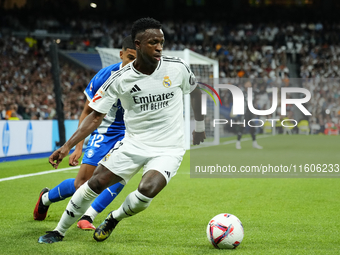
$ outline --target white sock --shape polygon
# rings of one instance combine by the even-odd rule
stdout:
[[[93,222],[95,218],[98,214],[99,214],[91,205],[87,210],[84,215],[88,216],[90,217]]]
[[[65,236],[65,234],[69,227],[79,219],[89,207],[94,199],[100,194],[95,193],[88,185],[88,181],[81,186],[78,189],[71,198],[55,230],[57,230],[61,235]]]
[[[112,217],[118,221],[122,220],[123,219],[134,215],[146,209],[150,204],[153,198],[149,198],[140,193],[137,189],[135,191],[129,194],[126,198],[122,205],[116,210],[112,212]]]
[[[42,197],[42,203],[46,206],[48,206],[53,203],[49,200],[48,196],[49,192],[47,192],[43,194]]]
[[[236,144],[236,149],[241,149],[241,145],[240,141],[237,141]]]

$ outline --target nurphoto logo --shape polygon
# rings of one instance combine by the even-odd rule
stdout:
[[[217,97],[222,106],[222,102],[220,97],[215,89],[227,89],[231,92],[233,101],[232,115],[245,115],[245,102],[247,102],[248,109],[252,114],[260,116],[267,116],[274,113],[277,109],[278,105],[278,88],[274,87],[272,89],[272,104],[270,108],[263,110],[255,109],[253,102],[253,87],[247,87],[247,98],[245,98],[244,94],[240,88],[235,85],[227,84],[218,84],[213,87],[200,81],[199,84],[209,88]],[[282,116],[287,116],[287,105],[294,105],[306,116],[311,116],[312,114],[302,105],[311,99],[311,92],[304,88],[294,87],[284,87],[280,89],[281,98],[280,111]],[[273,118],[271,119],[250,119],[247,124],[251,127],[262,127],[265,121],[271,122],[272,127],[275,126],[275,122],[281,120]],[[235,120],[231,119],[230,120],[224,119],[213,119],[213,126],[220,125],[224,125],[230,123],[231,127],[236,124],[246,126],[246,120],[236,122]],[[207,93],[202,93],[202,101],[201,112],[203,115],[207,115],[207,95],[211,96],[216,106],[216,101],[213,95],[205,88],[200,88]],[[286,119],[281,121],[281,125],[285,127],[295,127],[298,123],[298,121],[294,119]],[[291,98],[287,96],[291,93],[299,93],[305,96],[302,98]],[[289,123],[289,125],[285,125],[285,121]],[[260,123],[256,125],[251,125],[255,123]]]

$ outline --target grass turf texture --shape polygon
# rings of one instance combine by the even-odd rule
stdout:
[[[340,187],[340,179],[336,178],[190,178],[189,161],[189,153],[187,153],[177,174],[168,185],[153,201],[147,210],[121,222],[108,240],[99,244],[92,239],[93,232],[80,231],[75,224],[70,228],[62,242],[50,245],[37,243],[37,239],[47,231],[55,228],[69,199],[51,205],[46,220],[41,222],[33,221],[33,210],[40,191],[44,187],[53,187],[65,179],[75,177],[78,169],[0,182],[0,198],[1,204],[0,223],[1,231],[0,254],[183,254],[338,254],[340,247],[339,199]],[[241,150],[236,150],[234,143],[212,147],[218,154],[234,162],[241,161],[251,164],[259,164],[278,160],[279,163],[336,163],[340,139],[338,136],[290,136],[286,135],[258,139],[259,144],[264,145],[264,150],[251,149],[251,141],[243,141]],[[216,250],[208,243],[205,232],[207,224],[211,218],[220,213],[233,213],[243,222],[246,237],[236,250]],[[0,163],[0,178],[43,171],[51,169],[46,159],[40,159]],[[123,201],[128,193],[135,190],[141,177],[140,173],[133,178],[109,207],[95,219],[94,223],[97,227],[110,211],[118,207]],[[66,159],[59,168],[68,167]]]

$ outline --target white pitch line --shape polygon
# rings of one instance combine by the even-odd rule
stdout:
[[[74,166],[76,167],[71,167],[65,168],[54,170],[49,170],[41,172],[29,174],[23,175],[19,175],[5,178],[1,178],[0,181],[0,182],[12,180],[23,178],[34,176],[42,175],[47,174],[59,172],[66,171],[74,169],[78,169],[81,167],[79,166]]]
[[[0,179],[0,182],[12,180],[29,177],[34,176],[42,175],[47,174],[59,172],[66,171],[74,169],[78,169],[81,167],[79,166],[74,166],[76,167],[71,167],[54,170],[49,170],[41,172],[23,175],[19,175]],[[236,140],[231,140],[222,143],[223,145],[227,144],[236,143]],[[263,138],[272,137],[269,135],[263,135],[261,136],[256,137],[258,138]],[[241,140],[246,141],[251,140],[251,138],[244,138]],[[193,147],[190,149],[197,149],[202,148],[202,147]],[[217,146],[215,145],[210,145],[206,146],[203,146],[206,147]]]

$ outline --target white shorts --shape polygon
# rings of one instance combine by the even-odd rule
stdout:
[[[150,170],[155,170],[161,173],[165,178],[168,183],[173,176],[176,175],[178,169],[182,161],[185,149],[181,148],[162,148],[158,147],[156,148],[148,146],[129,137],[125,137],[122,141],[118,141],[114,147],[99,163],[124,180],[125,184],[143,167],[143,175]]]

